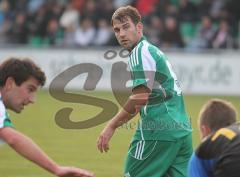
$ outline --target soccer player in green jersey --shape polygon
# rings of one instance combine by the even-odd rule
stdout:
[[[85,170],[74,167],[65,167],[59,165],[48,157],[32,140],[23,134],[14,129],[13,127],[6,109],[9,109],[17,113],[19,113],[23,110],[25,106],[35,101],[35,94],[38,88],[44,85],[46,79],[43,71],[36,65],[30,60],[22,60],[15,58],[10,58],[2,63],[0,66],[0,140],[4,141],[9,145],[18,153],[27,159],[35,163],[46,170],[60,177],[91,177],[93,174]]]
[[[109,142],[114,133],[117,128],[131,119],[139,112],[141,117],[136,132],[130,145],[126,162],[124,176],[127,177],[187,177],[187,165],[192,153],[192,141],[191,134],[192,130],[184,105],[182,93],[175,74],[165,54],[156,47],[148,42],[143,35],[143,26],[140,15],[136,8],[127,5],[116,10],[112,17],[112,26],[116,37],[121,46],[130,51],[130,58],[128,63],[133,83],[132,93],[126,103],[123,109],[114,117],[109,122],[100,135],[97,142],[98,149],[102,152],[107,152],[109,149]]]

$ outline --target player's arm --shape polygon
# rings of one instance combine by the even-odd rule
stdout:
[[[92,174],[84,170],[73,167],[62,167],[60,166],[51,159],[42,151],[38,145],[33,142],[30,138],[10,127],[6,127],[4,128],[0,128],[0,138],[2,139],[9,145],[18,153],[27,159],[35,163],[46,170],[60,177],[73,177],[74,175],[79,176],[84,176],[88,177],[93,175]]]
[[[146,86],[142,85],[139,86],[133,89],[133,91],[131,95],[124,106],[118,114],[109,122],[110,123],[107,125],[113,129],[119,128],[118,127],[132,119],[140,110],[142,106],[145,106],[148,100],[149,94],[149,90]]]
[[[132,119],[139,111],[143,105],[144,106],[147,103],[150,91],[147,87],[143,85],[139,85],[133,89],[133,91],[131,95],[123,108],[119,113],[110,120],[100,135],[98,139],[97,145],[99,150],[102,152],[107,152],[109,148],[109,141],[114,133],[114,132],[116,129],[118,127]]]

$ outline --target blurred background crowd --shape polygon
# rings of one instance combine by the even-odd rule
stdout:
[[[117,8],[128,4],[136,7],[141,14],[145,25],[144,32],[148,40],[160,47],[167,48],[186,48],[191,50],[200,49],[222,49],[226,48],[235,49],[239,48],[240,30],[240,0],[0,0],[0,45],[4,46],[10,45],[47,46],[67,47],[112,46],[118,45],[113,33],[110,22],[112,14]]]

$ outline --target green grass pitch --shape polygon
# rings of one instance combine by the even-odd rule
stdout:
[[[85,120],[95,115],[102,110],[91,106],[69,103],[63,103],[51,97],[47,91],[42,91],[38,93],[36,103],[25,108],[25,109],[21,114],[9,113],[16,129],[24,133],[32,138],[49,156],[62,165],[71,165],[76,166],[94,171],[96,177],[118,177],[122,176],[123,166],[129,143],[134,132],[134,130],[120,128],[117,130],[110,143],[110,151],[106,154],[101,154],[96,147],[96,141],[98,136],[105,124],[105,123],[89,129],[81,130],[69,130],[58,127],[55,122],[55,114],[60,108],[67,107],[75,108],[70,118],[75,121]],[[54,177],[52,175],[19,156],[10,148],[6,145],[1,145],[0,150],[0,177]],[[231,101],[236,107],[239,112],[240,108],[240,97],[199,96],[185,96],[186,107],[192,121],[193,130],[193,138],[194,148],[199,142],[199,131],[197,127],[197,116],[201,105],[211,98],[222,98]],[[100,98],[108,99],[115,102],[114,98],[110,92],[97,92],[93,94]],[[137,118],[134,119],[136,122]]]

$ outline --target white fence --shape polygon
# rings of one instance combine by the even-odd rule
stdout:
[[[240,95],[240,52],[232,51],[222,51],[219,53],[188,53],[182,52],[176,53],[167,53],[167,55],[172,64],[180,82],[183,90],[185,94],[207,94],[230,95]],[[99,78],[101,79],[97,82],[96,89],[107,90],[111,90],[111,80],[123,77],[121,67],[117,68],[118,64],[122,61],[126,63],[127,61],[126,52],[118,49],[104,50],[94,50],[60,49],[27,49],[0,49],[0,61],[2,61],[6,58],[12,56],[28,57],[34,59],[44,70],[48,78],[47,83],[45,88],[47,88],[54,78],[67,69],[67,71],[71,72],[70,67],[78,66],[87,69],[94,74],[95,73],[94,79]],[[82,74],[75,72],[71,80],[67,85],[66,89],[77,89],[82,90],[88,73]],[[113,65],[115,65],[114,75],[112,72]],[[99,68],[102,72],[102,75],[98,75]],[[117,74],[118,78],[116,78],[116,72]],[[79,65],[84,64],[86,65]]]

